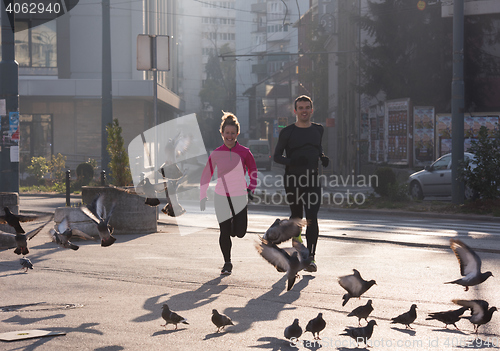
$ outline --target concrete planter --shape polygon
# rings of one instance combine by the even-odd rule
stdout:
[[[138,195],[129,193],[118,188],[110,186],[96,187],[84,186],[82,189],[82,202],[86,205],[91,203],[98,194],[104,194],[106,208],[109,212],[112,203],[116,200],[116,207],[111,218],[110,223],[114,228],[114,234],[142,234],[153,233],[157,231],[156,208],[148,206],[144,204],[144,198]],[[98,237],[96,225],[78,208],[61,207],[56,209],[54,221],[59,224],[66,215],[72,226],[92,236]]]

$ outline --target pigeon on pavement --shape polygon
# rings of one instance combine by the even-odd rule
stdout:
[[[368,300],[367,304],[362,306],[357,307],[348,314],[347,316],[356,316],[358,319],[358,326],[361,326],[361,322],[360,324],[361,319],[365,319],[368,323],[367,318],[373,310],[372,303],[372,299]]]
[[[310,332],[313,334],[314,340],[320,340],[319,334],[326,326],[326,322],[323,318],[323,314],[322,313],[318,313],[317,317],[314,318],[310,320],[306,326],[305,332]]]
[[[292,218],[283,220],[277,219],[275,221],[266,232],[263,237],[267,241],[274,244],[279,244],[299,235],[301,232],[301,228],[307,225],[307,221],[303,219]]]
[[[24,272],[27,272],[29,268],[30,269],[33,269],[33,265],[31,261],[27,258],[26,257],[22,257],[21,259],[20,257],[20,264],[24,267],[20,269],[24,269]]]
[[[472,249],[460,240],[451,238],[450,241],[450,245],[458,260],[460,265],[460,273],[464,277],[444,284],[458,284],[465,287],[465,291],[469,291],[469,286],[477,285],[483,282],[491,276],[494,275],[489,271],[481,273],[481,259]]]
[[[163,304],[162,313],[162,318],[166,321],[166,325],[161,325],[165,327],[169,324],[173,324],[175,325],[175,329],[177,329],[177,326],[179,323],[188,324],[187,320],[176,313],[170,310],[167,304]]]
[[[59,224],[55,226],[55,229],[50,229],[49,233],[51,233],[52,241],[59,245],[60,247],[75,250],[75,251],[79,249],[79,246],[72,243],[70,240],[73,236],[77,236],[83,239],[91,240],[95,240],[93,237],[79,230],[71,228],[67,217],[65,216]]]
[[[370,339],[373,333],[373,329],[375,325],[377,325],[376,321],[374,320],[370,320],[367,325],[368,326],[362,327],[348,327],[344,329],[344,333],[340,334],[341,335],[345,335],[349,336],[354,339],[357,343],[361,340],[363,340],[366,346],[367,344],[368,339]]]
[[[16,233],[19,234],[24,234],[25,232],[23,228],[21,227],[20,222],[26,222],[33,221],[39,218],[37,216],[17,215],[11,212],[9,208],[8,207],[4,207],[4,214],[0,216],[0,224],[7,224],[14,228]]]
[[[221,331],[225,326],[230,325],[234,325],[231,319],[225,315],[220,313],[215,309],[212,310],[212,315],[211,319],[214,325],[216,325],[218,329],[217,328],[217,333]]]
[[[289,248],[288,250],[280,248],[275,244],[269,242],[261,237],[261,243],[255,243],[255,246],[260,255],[279,270],[285,272],[287,276],[287,292],[293,287],[299,271],[309,266],[313,258],[309,254],[308,249],[301,243],[297,241],[292,241],[293,248]]]
[[[445,329],[450,324],[454,325],[457,330],[459,330],[455,323],[459,321],[461,317],[466,310],[470,308],[467,307],[462,307],[460,308],[455,310],[451,310],[438,312],[429,313],[429,316],[425,319],[428,320],[437,320],[441,322],[445,323]]]
[[[478,333],[478,329],[480,325],[487,324],[492,319],[493,312],[497,311],[496,307],[489,308],[489,303],[483,300],[460,300],[456,299],[451,301],[454,303],[471,309],[471,317],[462,317],[469,319],[474,326],[474,331],[477,336]]]
[[[412,304],[410,310],[398,316],[391,319],[393,321],[390,323],[395,323],[404,324],[406,327],[406,329],[414,329],[409,325],[412,323],[416,320],[417,316],[417,311],[416,313],[417,306],[416,304]]]
[[[101,241],[101,246],[106,247],[112,245],[116,240],[116,238],[112,236],[113,228],[109,223],[111,217],[116,205],[114,201],[108,214],[106,216],[106,209],[104,205],[104,194],[98,194],[93,201],[92,204],[86,207],[81,207],[81,210],[92,220],[96,223],[99,234]]]
[[[16,248],[13,252],[19,255],[25,255],[29,253],[29,251],[27,245],[27,240],[30,240],[42,230],[48,223],[52,221],[53,216],[50,216],[49,220],[42,224],[38,227],[32,230],[25,234],[19,233],[15,234]]]
[[[359,297],[367,291],[371,287],[376,284],[375,280],[365,281],[361,276],[358,270],[353,269],[354,274],[340,277],[338,281],[341,286],[348,292],[342,296],[343,300],[342,306],[346,306],[345,305],[351,297]]]
[[[294,338],[296,341],[302,334],[302,329],[299,325],[299,319],[295,318],[297,319],[294,319],[293,323],[285,328],[284,333],[285,338],[290,339]]]

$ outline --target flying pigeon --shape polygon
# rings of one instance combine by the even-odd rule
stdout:
[[[302,334],[302,329],[299,325],[299,319],[295,318],[297,319],[294,319],[293,323],[285,328],[284,333],[285,338],[290,339],[294,338],[296,341]]]
[[[193,139],[192,135],[184,135],[181,131],[173,138],[169,138],[166,144],[164,149],[165,155],[165,161],[160,168],[163,168],[165,171],[165,176],[168,178],[177,178],[179,177],[178,173],[173,173],[173,171],[180,171],[176,163],[178,158],[182,155],[186,153],[189,148],[191,144]],[[170,167],[175,164],[175,167]]]
[[[464,277],[444,284],[458,284],[465,287],[465,291],[469,291],[469,286],[477,285],[483,282],[491,276],[494,275],[489,271],[481,273],[481,259],[472,249],[460,240],[451,238],[450,241],[450,245],[458,260],[460,265],[460,273]]]
[[[234,325],[231,319],[225,315],[220,313],[215,309],[212,310],[212,315],[211,319],[213,323],[217,326],[217,333],[221,331],[225,326],[230,325]]]
[[[13,252],[19,255],[25,255],[29,253],[29,251],[27,245],[27,240],[30,240],[42,230],[48,223],[52,221],[53,216],[50,216],[49,220],[38,227],[32,230],[25,234],[19,233],[15,234],[16,248]]]
[[[367,304],[362,306],[357,307],[348,314],[347,316],[354,316],[358,318],[358,326],[361,326],[361,322],[360,324],[361,319],[365,319],[368,323],[367,318],[373,310],[372,303],[372,299],[368,300]]]
[[[409,325],[412,323],[416,320],[417,316],[416,310],[417,308],[416,304],[412,304],[410,310],[398,316],[391,319],[393,321],[390,323],[395,323],[404,324],[406,327],[406,329],[414,329]]]
[[[166,179],[166,185],[164,190],[165,192],[167,203],[162,209],[161,211],[166,214],[172,217],[177,217],[185,213],[186,211],[178,201],[177,192],[179,185],[186,179],[186,174],[176,179]]]
[[[260,243],[255,243],[255,246],[260,255],[279,270],[286,272],[287,278],[287,292],[293,287],[299,271],[309,266],[313,258],[309,254],[308,249],[301,243],[297,241],[292,241],[293,248],[289,248],[288,250],[280,248],[276,245],[262,238]]]
[[[166,325],[161,325],[165,327],[169,324],[173,324],[175,325],[175,329],[177,329],[177,324],[181,323],[185,324],[189,324],[186,319],[182,317],[176,313],[170,310],[167,304],[163,304],[162,313],[162,318],[166,321]]]
[[[470,320],[470,321],[475,327],[474,331],[477,336],[478,333],[478,329],[480,325],[487,324],[492,319],[493,312],[497,311],[497,307],[492,307],[488,309],[489,305],[487,301],[481,300],[458,300],[456,299],[451,301],[454,303],[471,309],[471,317],[463,317]]]
[[[95,240],[93,237],[79,230],[71,228],[67,217],[64,217],[59,224],[55,226],[55,229],[50,229],[49,232],[52,238],[52,241],[59,245],[60,247],[75,250],[75,251],[79,249],[79,246],[73,244],[70,240],[73,236],[77,236],[83,239]]]
[[[364,341],[365,345],[367,345],[368,338],[369,339],[370,339],[373,333],[373,329],[375,325],[377,325],[376,321],[374,320],[370,320],[367,325],[368,326],[362,327],[348,327],[344,329],[344,333],[340,334],[341,335],[345,335],[349,336],[354,339],[357,344],[360,340],[360,339]]]
[[[322,313],[318,313],[317,317],[314,318],[310,320],[306,326],[305,332],[310,332],[313,334],[314,340],[320,340],[319,333],[326,327],[326,323],[324,319],[323,320],[323,315]]]
[[[437,320],[441,322],[445,323],[445,329],[450,324],[454,325],[457,330],[459,330],[455,323],[458,322],[463,314],[469,308],[467,307],[462,307],[460,308],[455,310],[451,310],[438,312],[429,313],[429,316],[425,319],[428,320]]]
[[[20,257],[20,264],[24,267],[20,269],[24,269],[24,272],[27,272],[29,268],[30,269],[33,269],[33,265],[31,261],[27,258],[26,257],[22,257],[21,259]]]
[[[343,300],[342,306],[346,306],[345,305],[351,297],[360,297],[364,293],[372,286],[376,284],[375,280],[365,281],[361,276],[358,270],[353,269],[354,274],[350,275],[343,276],[338,279],[339,284],[348,292],[342,296]]]
[[[160,203],[157,193],[161,192],[165,192],[165,195],[167,204],[163,207],[162,212],[173,217],[179,216],[185,213],[186,211],[179,203],[177,195],[177,190],[179,186],[185,179],[186,175],[180,175],[182,176],[175,179],[169,179],[164,176],[164,179],[156,184],[152,184],[148,177],[146,178],[138,184],[135,190],[137,194],[146,196],[145,203],[146,204],[152,207],[157,207]]]
[[[106,215],[106,209],[104,205],[104,194],[98,194],[93,201],[92,204],[86,207],[81,207],[81,210],[92,220],[96,223],[99,234],[101,241],[101,246],[106,247],[112,245],[116,240],[116,238],[112,236],[113,231],[113,227],[109,223],[112,214],[116,206],[116,202],[113,202],[110,209],[109,214]]]
[[[156,192],[163,191],[165,186],[163,182],[155,185],[152,184],[150,180],[146,176],[136,187],[136,193],[140,194],[144,194],[146,196],[145,203],[146,204],[152,207],[156,207],[160,204],[160,200],[156,197]]]
[[[307,221],[302,219],[293,218],[284,220],[276,219],[275,221],[266,232],[263,237],[267,241],[274,244],[279,244],[299,235],[301,232],[301,228],[307,225]]]
[[[4,215],[0,215],[0,224],[7,224],[13,227],[14,228],[16,233],[19,234],[24,234],[25,232],[22,227],[21,228],[20,222],[27,222],[36,220],[39,217],[37,216],[17,215],[11,212],[9,208],[8,207],[4,207]]]

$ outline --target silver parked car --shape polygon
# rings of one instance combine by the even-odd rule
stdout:
[[[451,196],[451,166],[452,158],[451,153],[448,153],[436,160],[433,164],[426,166],[424,170],[414,173],[409,176],[409,191],[412,198],[421,200],[425,197],[432,196]],[[474,162],[475,156],[473,153],[464,152],[464,161],[470,160],[472,170],[476,166]],[[474,191],[466,185],[465,188],[465,200],[474,199],[476,195]]]

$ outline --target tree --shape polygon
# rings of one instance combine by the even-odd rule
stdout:
[[[483,125],[479,131],[477,140],[472,140],[469,152],[475,154],[474,166],[470,160],[465,165],[465,170],[459,175],[460,179],[466,182],[466,184],[482,197],[492,199],[497,198],[500,194],[498,187],[500,183],[500,131],[497,127],[494,131],[490,131]]]
[[[422,11],[418,10],[415,2],[402,0],[368,1],[368,14],[360,18],[360,26],[371,38],[362,44],[361,70],[364,78],[360,88],[363,93],[374,96],[380,91],[387,93],[387,99],[410,97],[415,105],[434,105],[437,111],[450,111],[452,71],[452,18],[441,18],[441,4],[429,5]],[[465,16],[465,63],[466,111],[472,106],[483,107],[487,97],[485,93],[489,88],[489,81],[483,78],[489,75],[499,75],[500,60],[492,55],[486,54],[483,48],[500,42],[500,35],[494,32],[494,24],[499,15]]]
[[[132,178],[129,163],[129,158],[124,146],[124,141],[121,135],[122,129],[119,125],[118,119],[114,119],[113,122],[107,125],[106,130],[108,134],[107,141],[107,150],[110,156],[110,160],[109,167],[114,184],[118,186],[125,186],[132,183]]]

